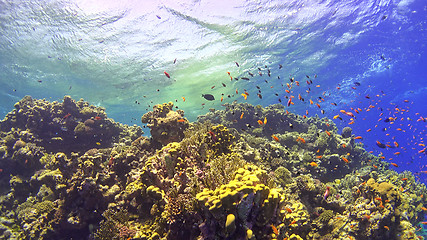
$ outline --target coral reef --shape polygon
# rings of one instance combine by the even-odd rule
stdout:
[[[184,130],[189,126],[189,121],[184,118],[184,112],[181,110],[173,111],[173,102],[168,102],[170,103],[158,104],[153,107],[153,111],[148,112],[141,117],[142,123],[147,123],[147,125],[150,129],[151,137],[152,135],[153,140],[165,145],[171,142],[178,142],[182,140],[184,136]]]
[[[427,189],[409,172],[398,173],[389,169],[389,163],[365,151],[361,143],[356,143],[351,128],[344,128],[339,135],[337,125],[327,118],[311,117],[305,118],[285,111],[282,105],[273,105],[265,108],[246,104],[224,104],[225,110],[213,110],[194,123],[188,121],[181,110],[173,111],[173,103],[158,104],[140,119],[150,128],[151,138],[143,137],[141,127],[118,124],[107,117],[103,108],[93,106],[83,100],[75,101],[66,95],[62,103],[33,99],[29,95],[17,103],[12,111],[0,123],[0,239],[295,239],[375,239],[416,239],[420,237],[419,224],[427,210]]]

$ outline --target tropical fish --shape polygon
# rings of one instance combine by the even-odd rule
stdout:
[[[168,79],[169,77],[170,79],[170,76],[165,70],[164,73]]]
[[[276,235],[279,235],[278,229],[272,224],[271,223],[271,227],[273,231]]]
[[[381,148],[386,148],[386,145],[380,142],[381,141],[376,141],[376,145]]]
[[[214,96],[210,94],[202,94],[202,98],[203,97],[207,100],[211,101],[215,100]]]
[[[330,194],[330,188],[331,187],[327,186],[323,197],[325,201],[327,198]]]
[[[243,96],[246,101],[247,99],[247,97],[248,95],[244,93],[240,94]]]
[[[273,135],[272,134],[272,138],[277,142],[279,142],[279,138],[277,136]]]
[[[308,164],[311,165],[313,167],[318,167],[318,164],[316,162],[312,162]]]

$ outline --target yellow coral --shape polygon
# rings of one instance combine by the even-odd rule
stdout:
[[[227,221],[231,221],[231,215],[226,213],[233,212],[238,212],[234,216],[235,220],[248,221],[248,215],[252,208],[257,208],[258,214],[254,220],[256,224],[261,226],[267,224],[278,221],[274,217],[279,217],[277,213],[283,203],[284,196],[281,189],[267,187],[263,182],[267,177],[267,172],[257,167],[248,165],[243,168],[236,169],[234,179],[227,184],[222,185],[213,190],[205,189],[196,195],[196,199],[205,206],[218,221],[226,221],[224,216],[227,216]],[[252,239],[252,232],[246,234],[248,239]],[[226,232],[230,232],[228,229]]]

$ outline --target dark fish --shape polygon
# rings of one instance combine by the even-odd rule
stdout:
[[[226,87],[226,84],[222,83],[223,87]]]
[[[160,19],[162,18],[158,15],[155,16],[159,19]]]
[[[358,86],[362,85],[358,82],[354,82],[354,85]]]
[[[279,94],[275,93],[276,96],[279,96],[277,95]]]
[[[385,20],[387,17],[387,15],[383,15],[385,16],[382,16],[381,20]]]
[[[260,99],[262,99],[262,95],[258,93],[259,94],[257,94]]]
[[[202,98],[203,97],[207,100],[211,101],[215,100],[214,96],[210,94],[202,94]]]
[[[260,87],[258,86],[255,87],[258,89],[260,89]]]
[[[381,148],[386,148],[386,145],[378,141],[376,141],[376,145]]]
[[[385,61],[386,60],[384,56],[385,55],[382,55],[380,56],[381,60]]]
[[[248,80],[246,81],[251,80],[249,78],[245,77],[241,77],[242,80]]]
[[[254,74],[250,72],[247,73],[252,77],[254,76]]]
[[[238,63],[239,62],[235,62],[236,66],[239,67],[240,67]]]
[[[280,64],[279,65],[279,69],[282,69],[283,66]]]
[[[310,78],[307,74],[306,77],[306,78]]]
[[[390,119],[389,118],[385,118],[384,122],[390,122]]]

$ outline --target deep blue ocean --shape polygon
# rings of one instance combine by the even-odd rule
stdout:
[[[245,102],[240,93],[249,92],[246,102],[266,106],[281,102],[288,111],[303,115],[333,118],[340,130],[349,125],[368,151],[383,155],[386,161],[397,163],[396,171],[408,170],[417,174],[422,182],[427,180],[427,156],[424,151],[426,142],[427,94],[426,26],[427,2],[418,0],[384,1],[196,1],[81,1],[2,1],[0,6],[0,113],[2,117],[13,108],[14,103],[26,95],[60,101],[64,95],[70,95],[75,99],[83,98],[91,103],[105,108],[109,116],[119,122],[143,126],[139,118],[155,104],[171,101],[185,112],[187,118],[192,122],[212,108],[222,109],[221,104],[234,101]],[[285,90],[292,77],[300,86],[293,85],[294,105],[286,106]],[[206,101],[201,94],[212,94],[216,101]],[[354,112],[353,121],[339,110]],[[376,141],[391,147],[380,148]],[[298,100],[298,93],[304,100]]]

